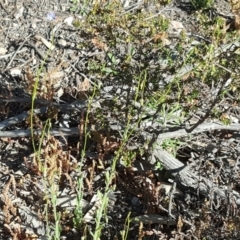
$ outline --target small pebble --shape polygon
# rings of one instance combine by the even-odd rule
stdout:
[[[141,205],[141,203],[138,197],[134,196],[131,200],[132,205],[133,205],[137,207]]]
[[[59,39],[58,42],[58,44],[64,47],[68,44],[67,43],[64,39]]]

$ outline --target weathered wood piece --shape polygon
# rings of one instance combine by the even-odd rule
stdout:
[[[192,172],[190,168],[182,163],[160,147],[161,142],[162,141],[158,140],[156,142],[156,146],[152,149],[152,153],[150,161],[152,165],[153,164],[157,161],[161,161],[160,162],[165,169],[170,171],[175,178],[176,182],[181,185],[196,191],[196,194],[199,190],[199,193],[207,197],[211,195],[214,197],[219,197],[222,199],[226,200],[228,199],[229,189],[228,192],[225,189],[224,191],[224,187],[220,187],[216,185],[206,178],[204,177],[198,176],[197,174]],[[240,197],[238,193],[234,191],[232,191],[232,193],[237,201],[238,203]]]

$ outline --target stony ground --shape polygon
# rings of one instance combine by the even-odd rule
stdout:
[[[233,20],[230,4],[225,1],[215,1],[213,8],[198,13],[189,0],[175,1],[165,5],[155,1],[127,1],[112,6],[106,2],[77,5],[68,1],[0,1],[0,190],[0,239],[47,239],[54,234],[54,212],[46,189],[50,189],[54,182],[58,183],[57,199],[55,204],[57,211],[61,213],[60,223],[62,228],[60,239],[93,239],[87,232],[95,227],[94,214],[98,201],[94,200],[97,190],[104,191],[106,174],[117,155],[116,175],[112,183],[115,189],[109,192],[108,222],[104,221],[101,239],[120,239],[129,211],[132,219],[126,239],[239,239],[239,201],[240,197],[239,172],[239,124],[238,86],[231,88],[223,98],[218,98],[226,87],[226,81],[231,78],[231,74],[238,72],[238,57],[233,61],[232,55],[224,50],[215,54],[216,64],[223,66],[219,71],[218,82],[213,74],[211,84],[201,79],[205,69],[198,70],[199,75],[192,73],[195,69],[186,57],[196,43],[204,51],[195,58],[205,60],[208,52],[203,49],[215,40],[211,24],[202,25],[201,13],[211,19],[221,16],[227,23]],[[80,166],[84,181],[83,199],[81,203],[83,208],[84,224],[77,229],[73,221],[76,202],[78,170]],[[153,146],[157,138],[166,140],[169,132],[174,140],[161,142],[162,146],[171,156],[161,150],[160,162],[165,169],[161,170],[156,168],[158,154]],[[51,128],[44,137],[39,136],[47,122]],[[33,125],[31,125],[30,111],[35,93]],[[129,117],[130,133],[125,143],[124,135]],[[190,173],[182,179],[179,169],[187,168]],[[33,139],[40,150],[40,158],[34,150]],[[155,110],[149,107],[162,98],[166,92],[167,97],[155,105]],[[40,168],[38,158],[48,167],[46,171]],[[181,86],[172,82],[175,77],[181,78]],[[86,136],[85,125],[90,134],[85,146],[84,141]],[[36,79],[39,79],[37,92],[33,92]],[[225,66],[226,60],[231,61],[234,66]],[[230,40],[225,37],[220,48]],[[170,116],[164,116],[164,111],[170,111]],[[174,177],[178,180],[174,183],[168,181]],[[166,28],[165,19],[171,22]],[[34,126],[34,136],[29,129]],[[184,134],[191,128],[190,135]],[[51,178],[57,171],[58,177]],[[118,151],[123,142],[123,148]]]

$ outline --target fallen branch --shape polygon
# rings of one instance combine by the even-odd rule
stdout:
[[[164,140],[173,138],[177,138],[189,136],[193,134],[209,131],[219,130],[240,131],[240,124],[236,124],[224,125],[220,123],[203,123],[196,128],[189,134],[185,129],[181,129],[174,131],[170,132],[162,133],[157,137],[159,144]],[[25,120],[28,116],[29,112],[25,112],[18,115],[5,120],[0,123],[0,130],[7,127],[11,126]],[[0,137],[26,137],[30,136],[29,134],[29,130],[12,130],[10,131],[0,131]],[[76,104],[66,104],[60,105],[60,109],[65,110],[80,110],[86,107],[86,103],[80,103],[76,108]],[[74,132],[74,135],[79,134],[78,131],[75,133],[78,128],[72,128],[67,130],[69,132],[63,131],[63,135],[71,136],[71,132]],[[33,110],[35,114],[41,114],[46,112],[46,106],[42,108]],[[124,128],[119,125],[114,125],[109,127],[114,130],[122,131]],[[145,132],[143,134],[144,138],[150,139],[152,134]],[[55,136],[59,136],[58,130],[52,130],[52,134]],[[36,130],[39,132],[42,130]]]
[[[16,130],[4,131],[0,131],[0,137],[9,138],[30,137],[31,135],[31,130],[29,129],[25,130]],[[60,128],[58,129],[56,128],[49,131],[49,134],[53,136],[75,136],[79,135],[79,130],[76,126],[75,128]],[[40,136],[43,130],[35,130],[35,129],[33,130],[35,135],[39,135]]]
[[[166,170],[170,171],[173,176],[175,176],[177,183],[183,186],[200,192],[200,194],[205,195],[203,196],[208,197],[211,195],[217,196],[223,199],[227,200],[228,198],[228,193],[224,190],[207,179],[207,178],[199,176],[195,173],[192,172],[188,166],[186,166],[166,151],[161,148],[161,141],[157,140],[155,143],[156,145],[157,146],[152,149],[152,153],[150,161],[151,164],[155,164],[158,160]],[[240,200],[240,195],[236,192],[232,192],[238,203]]]
[[[81,111],[88,106],[89,102],[87,101],[81,100],[83,101],[79,100],[69,104],[49,104],[49,106],[53,106],[57,108],[58,108],[59,111]],[[19,123],[25,120],[26,120],[29,115],[29,112],[27,111],[20,114],[0,122],[0,130],[11,126]],[[46,107],[41,107],[43,108],[35,109],[34,110],[34,114],[37,115],[46,113],[48,108]],[[100,104],[97,102],[91,102],[91,106],[94,108],[100,107]]]
[[[181,129],[174,131],[170,132],[162,133],[158,136],[158,140],[164,140],[174,138],[184,137],[203,132],[209,131],[220,130],[239,131],[240,131],[240,124],[236,123],[228,125],[225,125],[219,122],[208,122],[202,124],[197,127],[190,133],[185,129]]]

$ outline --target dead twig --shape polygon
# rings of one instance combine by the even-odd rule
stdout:
[[[172,173],[172,175],[176,177],[176,181],[181,185],[188,188],[193,189],[197,191],[199,190],[200,194],[204,195],[204,196],[208,197],[210,193],[210,191],[215,193],[215,197],[219,197],[226,200],[228,199],[227,196],[226,192],[218,186],[211,182],[211,181],[204,177],[199,176],[195,173],[192,172],[188,166],[186,166],[166,151],[161,148],[161,143],[158,139],[156,142],[156,146],[152,150],[152,159],[150,160],[153,165],[158,159],[164,168],[165,169]],[[233,194],[237,200],[240,198],[240,195],[235,192]]]
[[[80,100],[69,104],[65,104],[49,103],[49,107],[50,106],[56,107],[59,111],[80,111],[82,110],[88,106],[88,101]],[[27,111],[20,114],[0,122],[0,130],[1,130],[5,128],[21,122],[27,119],[28,115],[29,117],[29,112]],[[41,107],[43,108],[35,109],[34,110],[34,114],[37,115],[46,113],[48,109],[48,107]],[[92,103],[93,108],[96,107],[97,107],[97,103],[95,102]]]
[[[47,62],[52,62],[53,60],[52,58],[48,57],[49,56],[43,54],[37,47],[38,46],[36,46],[28,41],[23,44],[26,46],[28,46],[34,49],[36,53],[40,56],[41,59]]]
[[[7,70],[10,66],[16,56],[21,49],[24,45],[28,39],[30,35],[28,35],[24,41],[23,41],[15,52],[7,65],[5,70]]]
[[[185,129],[180,129],[175,131],[171,131],[164,133],[160,133],[157,137],[158,140],[161,141],[168,139],[175,138],[190,136],[190,135],[208,131],[222,130],[239,131],[240,131],[240,125],[239,123],[235,123],[227,125],[225,125],[220,122],[208,122],[199,125],[190,133]],[[150,134],[145,132],[145,133],[141,134],[145,137],[149,138],[150,136]]]
[[[79,131],[77,127],[75,128],[55,128],[49,131],[49,134],[53,136],[77,136],[79,135]],[[0,138],[4,137],[9,138],[30,137],[31,135],[31,130],[29,129],[25,130],[18,130],[4,131],[0,131]],[[37,130],[34,130],[34,134],[40,136],[43,130],[39,129],[35,129]]]

